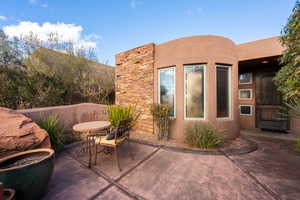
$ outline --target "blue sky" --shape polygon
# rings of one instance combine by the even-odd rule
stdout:
[[[86,45],[97,45],[100,63],[108,61],[110,65],[114,65],[114,55],[118,53],[150,42],[159,43],[186,36],[201,35],[219,35],[227,37],[237,43],[241,43],[273,36],[279,35],[282,28],[285,25],[295,3],[295,0],[104,0],[6,0],[0,4],[0,28],[13,27],[9,33],[14,34],[21,30],[26,29],[38,30],[41,34],[46,29],[58,27],[58,30]],[[22,22],[28,22],[21,25]]]

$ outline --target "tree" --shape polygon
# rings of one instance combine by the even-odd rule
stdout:
[[[0,66],[13,66],[20,65],[20,64],[22,57],[21,53],[19,49],[18,43],[18,39],[16,38],[15,37],[12,41],[8,39],[8,38],[3,31],[3,30],[0,29]]]
[[[95,49],[91,48],[76,47],[72,41],[64,42],[57,33],[51,33],[46,41],[40,39],[33,33],[19,38],[9,39],[1,29],[0,31],[0,106],[16,109],[49,106],[72,104],[85,102],[104,103],[108,104],[113,103],[114,97],[114,87],[113,68],[106,67],[91,60],[96,60]]]
[[[283,55],[280,59],[280,61],[283,66],[276,75],[274,81],[277,86],[279,91],[283,94],[286,100],[295,99],[300,100],[300,4],[299,0],[297,0],[295,6],[291,15],[288,20],[288,22],[282,31],[281,42],[286,49],[283,54]]]
[[[24,79],[24,74],[23,76],[21,62],[22,56],[18,45],[18,41],[15,37],[13,40],[9,40],[5,34],[0,28],[0,106],[4,106],[12,108],[16,108],[20,104],[22,100],[20,95],[18,95],[21,84]]]

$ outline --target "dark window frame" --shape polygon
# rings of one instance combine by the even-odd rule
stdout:
[[[231,112],[232,106],[232,88],[231,90],[232,82],[232,74],[231,76],[232,70],[232,65],[228,65],[218,64],[216,66],[216,118],[219,119],[231,119],[232,111]],[[227,93],[227,114],[228,112],[227,116],[219,116],[218,114],[219,110],[218,112],[219,105],[218,102],[218,68],[224,68],[228,70],[227,73],[228,74],[227,81],[227,88],[228,86]]]

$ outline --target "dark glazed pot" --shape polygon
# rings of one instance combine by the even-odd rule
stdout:
[[[53,172],[54,164],[54,151],[51,149],[36,149],[14,154],[6,157],[0,160],[0,182],[2,182],[6,188],[11,188],[16,190],[16,199],[37,200],[41,199],[46,191]]]

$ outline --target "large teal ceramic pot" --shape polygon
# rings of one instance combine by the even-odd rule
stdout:
[[[41,199],[47,190],[49,182],[51,178],[53,172],[54,164],[54,151],[51,149],[36,149],[14,154],[6,157],[0,160],[0,181],[4,184],[5,188],[11,188],[16,190],[16,199],[33,200],[37,200]]]

